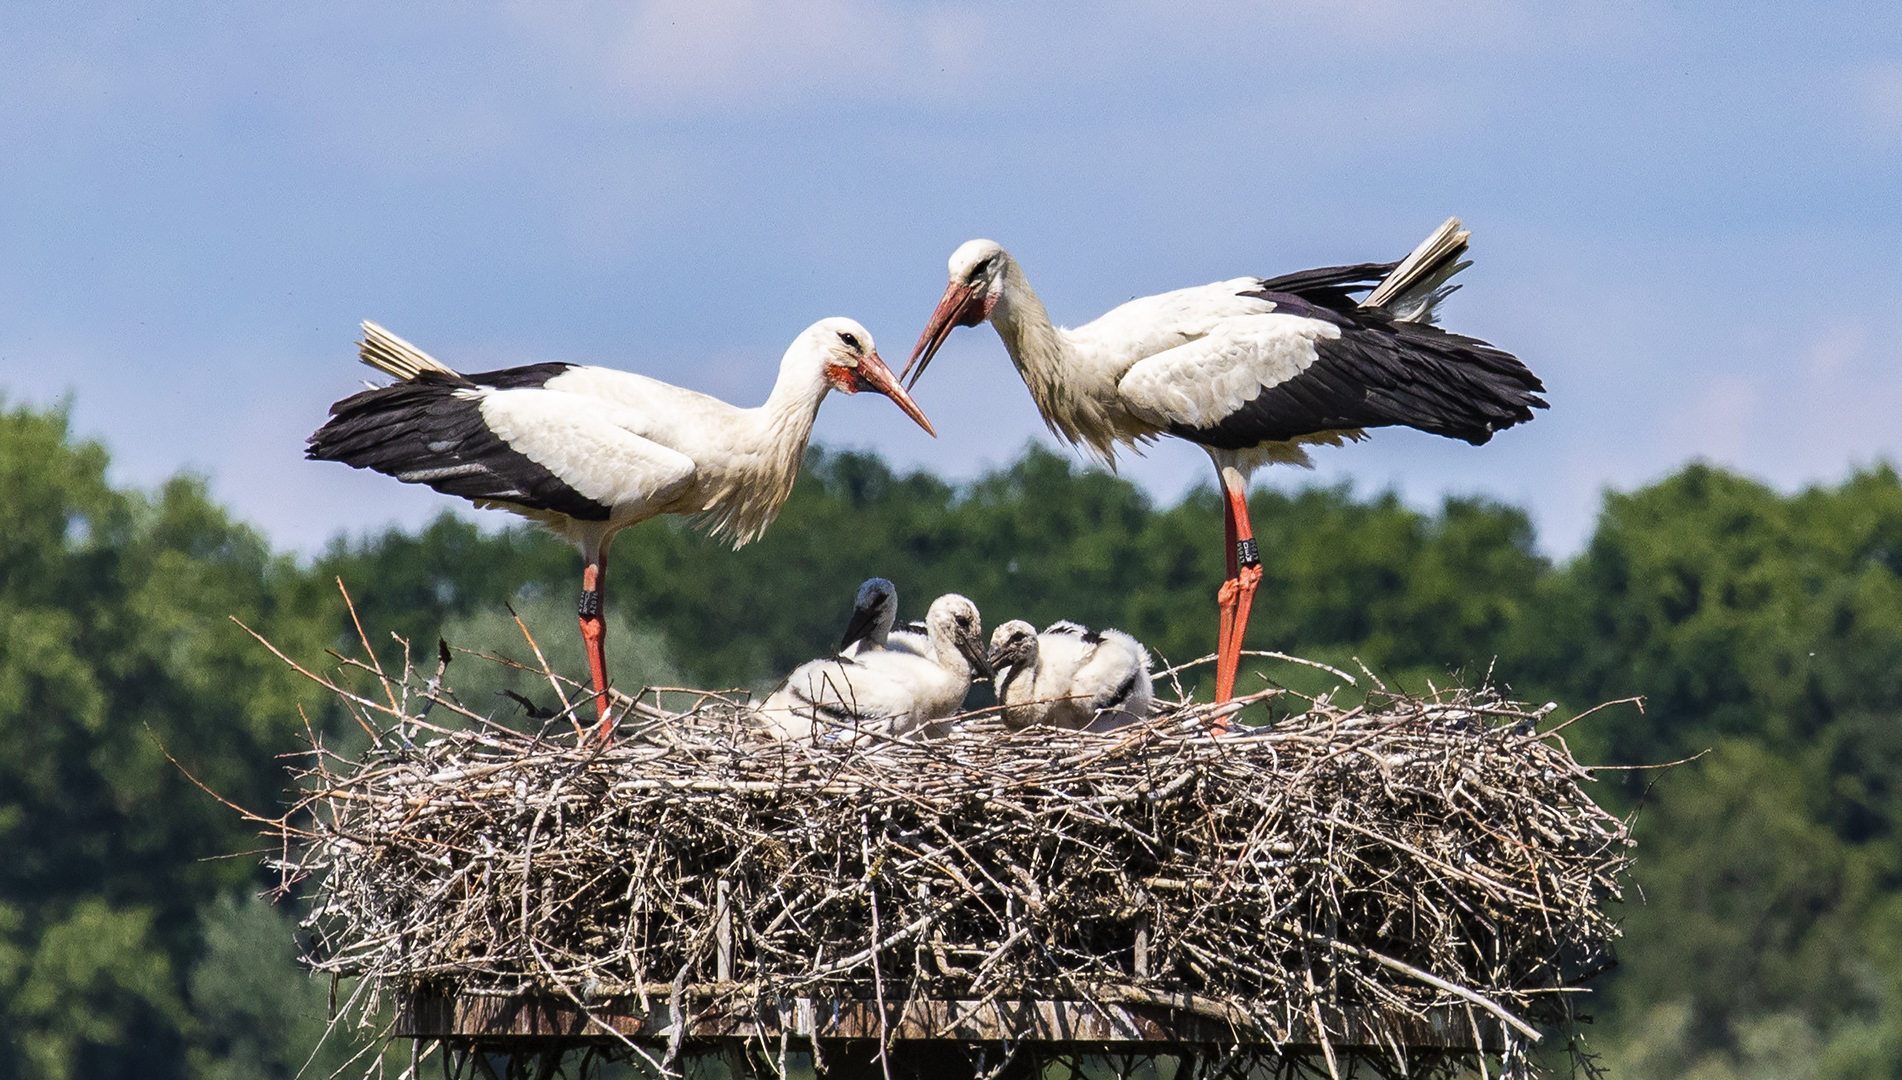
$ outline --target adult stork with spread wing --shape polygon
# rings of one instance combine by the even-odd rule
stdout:
[[[993,324],[1052,432],[1114,466],[1114,451],[1171,435],[1203,445],[1213,460],[1224,497],[1227,577],[1219,592],[1217,701],[1232,697],[1244,632],[1262,569],[1244,498],[1252,470],[1271,462],[1309,465],[1307,446],[1360,440],[1366,428],[1400,425],[1480,444],[1544,407],[1542,383],[1517,358],[1482,341],[1434,327],[1435,306],[1457,287],[1446,284],[1463,267],[1469,233],[1451,218],[1403,260],[1304,271],[1270,279],[1247,277],[1135,299],[1076,329],[1055,327],[1015,258],[992,240],[973,240],[959,247],[949,261],[950,281],[906,368],[912,387],[954,327]]]
[[[829,318],[803,331],[784,354],[776,384],[764,405],[748,409],[638,374],[598,367],[548,363],[463,375],[372,323],[363,323],[362,361],[399,379],[394,385],[361,392],[332,405],[330,419],[308,439],[307,456],[366,468],[533,519],[577,545],[585,559],[579,617],[604,738],[611,729],[606,679],[602,590],[609,546],[619,530],[663,514],[690,515],[707,531],[738,547],[758,537],[774,519],[794,484],[821,401],[831,391],[871,390],[886,395],[930,434],[935,431],[880,357],[867,330],[851,319]]]

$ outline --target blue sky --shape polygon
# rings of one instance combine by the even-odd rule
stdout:
[[[1013,249],[1059,322],[1078,323],[1129,297],[1221,278],[1399,256],[1449,213],[1467,219],[1477,259],[1445,322],[1517,352],[1548,382],[1552,410],[1482,448],[1391,430],[1273,482],[1350,479],[1363,491],[1392,485],[1423,506],[1447,492],[1483,492],[1532,508],[1548,551],[1575,551],[1606,487],[1631,487],[1699,456],[1791,488],[1902,455],[1902,348],[1902,7],[1889,3],[1456,2],[992,4],[671,0],[656,3],[212,5],[10,3],[0,8],[0,389],[12,403],[72,399],[76,429],[111,446],[120,480],[147,484],[187,467],[280,544],[311,551],[336,532],[421,522],[454,500],[301,456],[302,439],[367,372],[353,362],[356,321],[371,317],[459,367],[564,359],[628,367],[751,404],[762,398],[793,335],[818,317],[849,314],[870,326],[887,358],[902,361],[943,286],[945,257],[964,239],[986,235]],[[918,393],[943,437],[933,442],[877,397],[830,400],[815,437],[961,477],[1009,459],[1043,428],[993,333],[957,334]],[[1125,468],[1164,500],[1207,478],[1206,457],[1177,445]]]

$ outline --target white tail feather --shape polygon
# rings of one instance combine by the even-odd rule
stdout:
[[[1396,318],[1406,321],[1432,322],[1434,306],[1454,289],[1444,287],[1447,280],[1470,263],[1457,262],[1457,257],[1466,250],[1471,231],[1463,229],[1458,217],[1451,217],[1415,248],[1361,303],[1362,307],[1385,308]]]
[[[360,358],[363,363],[403,381],[414,380],[422,371],[432,371],[452,377],[459,377],[457,372],[406,341],[373,322],[365,320],[361,325],[365,337],[359,344]]]

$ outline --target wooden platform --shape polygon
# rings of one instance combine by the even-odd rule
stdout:
[[[1132,1052],[1176,1047],[1256,1045],[1292,1054],[1320,1047],[1313,1014],[1269,1008],[1265,1025],[1207,999],[1177,998],[1131,990],[1113,1001],[1039,1001],[1023,1002],[921,1001],[885,1003],[883,1025],[875,1002],[859,1000],[778,999],[756,1007],[724,1008],[710,1000],[686,1002],[682,1041],[767,1040],[777,1044],[782,1034],[798,1040],[875,1040],[885,1034],[896,1042],[986,1043],[1010,1040],[1081,1046],[1104,1052]],[[643,1011],[638,998],[611,998],[583,1007],[566,998],[535,996],[504,997],[415,994],[399,998],[397,1037],[503,1046],[622,1038],[659,1045],[674,1037],[675,1018],[664,997],[648,999],[652,1011]],[[1373,1016],[1361,1009],[1323,1010],[1329,1041],[1335,1049],[1390,1050],[1378,1032],[1385,1027],[1406,1049],[1497,1052],[1505,1045],[1499,1023],[1480,1010],[1436,1010],[1425,1018]]]

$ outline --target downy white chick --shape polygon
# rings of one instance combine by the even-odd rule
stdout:
[[[1146,718],[1153,703],[1149,653],[1131,636],[1118,630],[1093,631],[1065,620],[1052,624],[1040,636],[1028,622],[1014,619],[995,628],[988,660],[996,671],[997,695],[1005,724],[1013,731],[1037,724],[1060,728],[1106,731]]]
[[[924,623],[934,655],[924,656],[900,649],[860,650],[855,656],[815,660],[800,666],[757,710],[762,726],[779,738],[849,737],[859,729],[902,738],[959,711],[974,674],[990,675],[978,609],[967,597],[948,593],[933,602]]]

